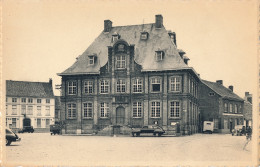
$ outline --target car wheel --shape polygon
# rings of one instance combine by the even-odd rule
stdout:
[[[6,140],[6,144],[8,147],[11,143],[11,141],[7,139]]]

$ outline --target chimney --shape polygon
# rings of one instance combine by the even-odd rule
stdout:
[[[233,86],[231,85],[230,84],[229,88],[233,93]]]
[[[158,28],[162,28],[163,24],[163,16],[161,15],[156,15],[155,18],[156,19],[155,22],[155,27]]]
[[[251,103],[252,105],[252,94],[248,93],[250,92],[245,92],[245,100]]]
[[[223,85],[223,80],[217,80],[216,83]]]
[[[104,32],[110,32],[110,31],[112,28],[112,21],[108,20],[104,20]]]
[[[249,92],[245,92],[245,96],[249,96]]]
[[[52,84],[52,78],[49,78],[49,84],[53,85]]]

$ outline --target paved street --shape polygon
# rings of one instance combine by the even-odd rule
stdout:
[[[121,164],[131,162],[139,163],[152,162],[159,164],[163,162],[190,161],[250,161],[252,152],[251,145],[251,141],[247,147],[247,150],[243,150],[243,146],[246,140],[244,136],[235,136],[219,134],[196,134],[191,136],[177,137],[153,137],[151,136],[141,137],[119,136],[121,137],[99,136],[61,136],[57,135],[53,136],[47,133],[25,133],[18,136],[22,138],[22,141],[17,143],[12,143],[11,146],[6,147],[6,158],[8,163],[16,163],[23,164],[27,163],[46,164],[74,164],[76,165],[80,163],[89,164],[104,164],[116,162]]]

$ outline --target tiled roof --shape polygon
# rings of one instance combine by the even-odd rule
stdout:
[[[135,49],[135,61],[142,66],[142,71],[151,71],[155,70],[158,71],[176,69],[193,69],[189,67],[185,64],[183,59],[180,56],[175,44],[171,40],[166,29],[163,27],[159,29],[155,27],[155,23],[147,24],[125,26],[120,26],[112,27],[111,32],[102,32],[93,42],[82,55],[79,56],[74,64],[63,72],[57,75],[64,75],[87,74],[99,74],[100,67],[104,66],[108,60],[108,46],[113,46],[112,37],[113,34],[118,33],[121,39],[125,40],[130,45],[134,45]],[[165,52],[165,57],[162,61],[156,62],[155,51],[161,50]],[[88,65],[88,55],[97,55],[97,63],[94,65]],[[140,33],[144,31],[149,32],[148,40],[140,40]]]
[[[54,98],[53,90],[51,82],[36,82],[18,81],[6,80],[6,96],[17,97],[33,97],[50,98]]]
[[[203,84],[205,84],[207,86],[219,95],[224,98],[227,98],[235,100],[243,101],[245,101],[241,98],[228,88],[225,87],[221,84],[214,82],[207,81],[205,80],[201,80]]]

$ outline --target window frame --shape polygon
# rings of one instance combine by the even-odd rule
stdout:
[[[151,101],[150,105],[151,109],[151,112],[150,117],[153,118],[161,118],[161,102],[159,101]],[[158,114],[158,112],[159,113],[159,117]],[[155,104],[154,106],[152,105]],[[159,107],[158,105],[159,103]],[[158,111],[159,108],[159,112]]]
[[[22,104],[24,105],[21,105],[21,115],[27,114],[26,113],[26,105]]]
[[[116,84],[116,93],[126,93],[126,83],[125,79],[117,79]]]
[[[152,93],[160,93],[162,90],[162,84],[161,77],[151,77],[150,80],[150,88],[151,86],[150,91]],[[160,90],[158,91],[154,91],[153,86],[154,85],[161,85],[159,86]]]
[[[133,84],[132,87],[133,85],[132,90],[133,88],[133,93],[142,93],[143,91],[143,79],[141,78],[135,78],[132,80]]]
[[[93,103],[91,102],[84,102],[83,105],[83,118],[86,119],[92,119],[93,117]],[[91,104],[91,106],[88,105]]]
[[[229,108],[228,105],[229,107],[228,103],[225,102],[224,105],[224,113],[228,113],[229,112]]]
[[[141,101],[134,101],[132,104],[132,117],[135,118],[142,118],[143,105]]]
[[[37,100],[37,104],[41,104],[42,103],[42,99],[37,99],[36,102]]]
[[[234,113],[237,114],[238,112],[238,105],[236,103],[234,106]]]
[[[83,89],[85,94],[93,94],[94,92],[94,81],[92,80],[84,80],[83,83]],[[90,91],[91,89],[91,93]]]
[[[173,76],[169,77],[169,86],[170,92],[182,92],[182,76]],[[174,80],[175,81],[172,80],[173,78]],[[179,79],[179,81],[176,80]],[[178,91],[177,89],[178,87]]]
[[[17,98],[12,98],[12,103],[17,103]]]
[[[77,117],[77,104],[75,103],[68,103],[67,106],[67,119],[76,119]]]
[[[28,98],[28,103],[33,103],[33,98]]]
[[[50,99],[46,99],[46,104],[50,104]]]
[[[172,118],[180,118],[181,116],[181,101],[177,100],[172,100],[174,101],[170,101],[169,112],[169,117]],[[177,104],[178,102],[178,106]]]
[[[116,69],[120,70],[125,69],[126,69],[126,55],[124,54],[119,54],[114,57],[116,57],[115,61],[116,61],[115,65],[116,63]],[[124,60],[123,58],[124,56]]]
[[[50,116],[50,106],[46,106],[45,109],[45,116]]]
[[[164,59],[164,55],[165,55],[164,51],[158,50],[160,51],[155,51],[156,61],[162,61]]]
[[[25,114],[29,115],[33,115],[33,105],[29,105],[27,107],[27,111],[29,111]]]
[[[42,116],[42,112],[40,111],[42,111],[42,107],[41,106],[37,106],[37,116]]]
[[[95,61],[95,57],[92,55],[88,56],[89,58],[89,65],[94,65]]]
[[[18,115],[17,110],[17,105],[12,105],[12,115]]]
[[[26,98],[21,98],[21,103],[26,103]]]
[[[101,102],[100,105],[100,117],[101,119],[108,118],[110,117],[110,113],[109,106],[110,106],[108,102]],[[102,105],[103,103],[103,107]]]
[[[67,94],[70,95],[77,95],[77,81],[75,80],[71,80],[73,81],[68,81],[67,84]]]
[[[229,105],[229,112],[232,113],[233,113],[233,104],[231,102]]]
[[[109,87],[110,89],[109,80],[105,79],[101,79],[103,80],[100,80],[100,94],[108,94],[110,92]],[[103,85],[102,84],[103,82]],[[102,88],[103,87],[103,90]]]

